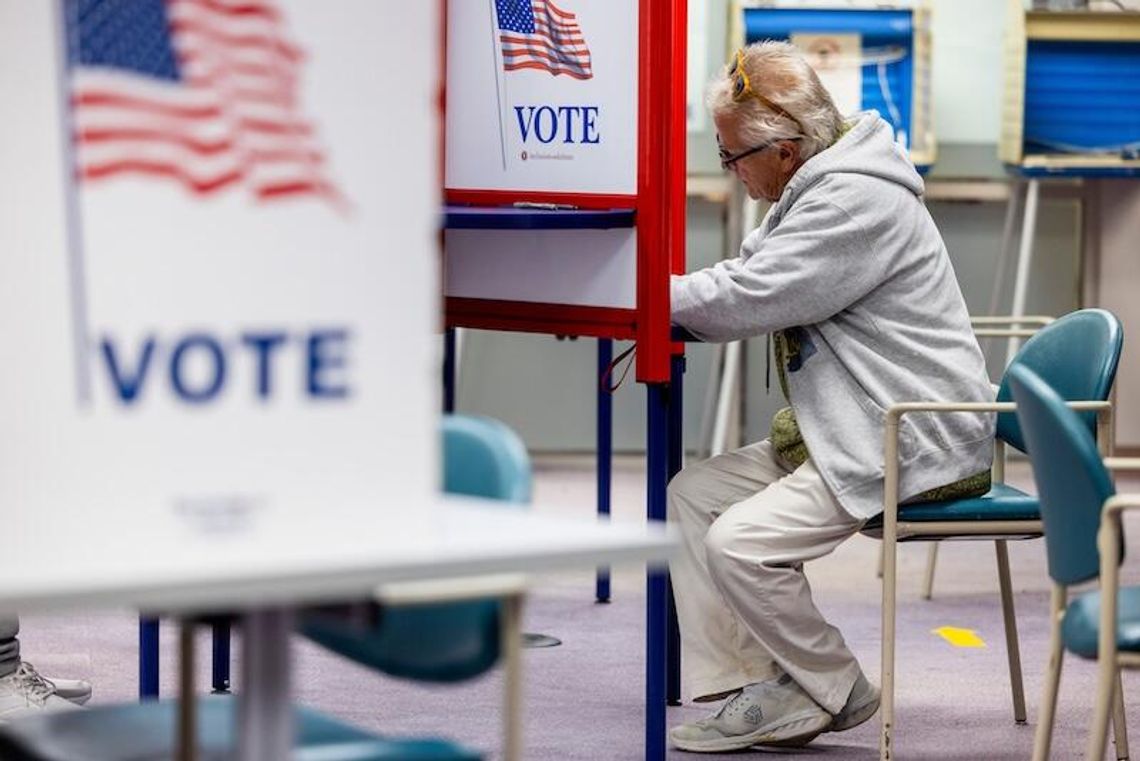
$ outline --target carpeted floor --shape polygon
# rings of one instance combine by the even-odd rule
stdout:
[[[905,759],[1024,759],[1030,756],[1046,651],[1047,582],[1042,542],[1024,542],[1010,547],[1030,723],[1014,726],[992,544],[947,544],[942,547],[934,601],[918,598],[926,546],[906,545],[901,551],[896,756]],[[640,569],[617,569],[612,604],[594,604],[592,575],[583,573],[536,579],[526,616],[526,630],[553,634],[565,641],[561,647],[526,651],[526,759],[601,761],[642,758],[644,674],[644,576]],[[296,693],[299,700],[386,735],[437,734],[483,749],[495,758],[500,736],[500,683],[497,671],[462,686],[427,688],[382,677],[300,641],[296,642]],[[95,702],[132,700],[136,693],[136,623],[130,612],[25,618],[22,639],[25,656],[47,674],[87,678],[95,682]],[[820,607],[843,632],[873,682],[879,682],[879,584],[874,574],[877,543],[857,536],[832,555],[806,567]],[[1077,759],[1083,755],[1095,682],[1094,665],[1067,656],[1058,709],[1052,758]],[[593,510],[593,462],[586,458],[555,458],[536,462],[536,503],[544,510],[588,515]],[[878,717],[853,731],[820,737],[804,750],[765,752],[782,758],[876,759]],[[639,520],[644,514],[644,473],[640,459],[622,458],[615,465],[614,520]],[[986,647],[957,649],[932,632],[943,625],[975,630]],[[173,631],[164,631],[164,691],[174,693]],[[1125,690],[1130,717],[1140,711],[1140,680],[1126,673]],[[710,709],[685,706],[669,709],[669,724],[701,717]],[[1011,467],[1011,482],[1029,485],[1026,466]],[[1140,581],[1140,575],[1126,562],[1124,580]],[[208,685],[208,663],[201,664],[200,684]],[[695,758],[674,750],[670,758]],[[202,658],[209,653],[203,634]]]

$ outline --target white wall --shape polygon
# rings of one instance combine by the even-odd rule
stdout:
[[[1003,35],[1006,24],[1006,3],[1001,0],[935,0],[933,4],[933,73],[935,130],[939,142],[996,143],[999,135],[1002,86]]]

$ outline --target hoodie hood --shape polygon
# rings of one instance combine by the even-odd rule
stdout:
[[[916,196],[923,196],[924,184],[904,149],[895,142],[893,128],[874,110],[856,114],[847,121],[848,129],[833,145],[812,157],[800,167],[785,189],[777,205],[786,209],[805,190],[830,174],[843,173],[861,174],[892,182],[905,188]]]

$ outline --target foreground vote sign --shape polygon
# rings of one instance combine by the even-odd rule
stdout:
[[[164,510],[192,521],[268,520],[305,511],[401,509],[392,495],[425,493],[434,486],[434,242],[437,199],[435,87],[436,4],[337,0],[66,0],[30,3],[0,0],[0,90],[7,114],[0,143],[0,313],[6,368],[0,379],[0,503],[6,513],[103,520]]]

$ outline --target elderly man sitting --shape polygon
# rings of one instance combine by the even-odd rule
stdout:
[[[922,201],[923,182],[895,140],[892,128],[873,111],[844,120],[806,61],[788,44],[768,42],[744,48],[708,88],[708,103],[719,133],[722,165],[741,180],[751,197],[773,202],[763,222],[744,240],[739,257],[672,280],[673,321],[707,340],[726,341],[771,334],[781,386],[791,407],[777,415],[770,438],[684,469],[669,486],[669,518],[682,531],[683,552],[671,569],[681,629],[687,698],[698,701],[727,700],[712,717],[671,729],[671,740],[680,749],[705,752],[806,743],[822,732],[847,730],[874,716],[880,700],[840,633],[815,608],[802,564],[830,552],[882,509],[884,409],[899,401],[993,401],[980,350],[943,241]],[[900,439],[901,497],[915,501],[938,495],[984,493],[992,456],[993,420],[990,415],[917,415],[904,418]]]

